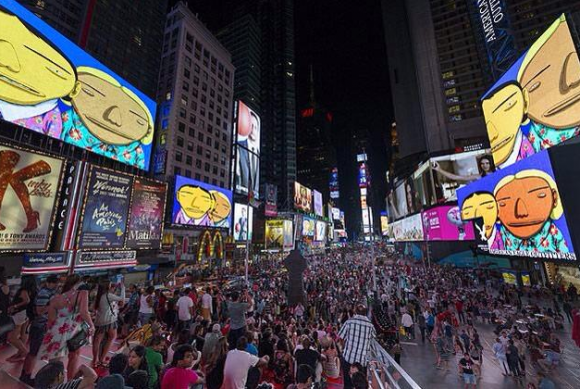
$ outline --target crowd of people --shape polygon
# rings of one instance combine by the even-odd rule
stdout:
[[[503,284],[480,271],[413,264],[379,247],[375,249],[377,290],[373,292],[370,277],[374,269],[367,247],[351,247],[308,257],[308,266],[304,274],[304,297],[289,304],[287,275],[280,262],[268,261],[252,269],[249,283],[242,286],[220,279],[177,286],[172,282],[154,287],[126,286],[117,278],[94,279],[73,274],[62,279],[52,274],[40,282],[32,277],[23,277],[21,287],[11,295],[5,278],[0,273],[0,331],[16,351],[7,362],[22,364],[20,380],[39,389],[114,388],[185,389],[300,388],[320,387],[366,389],[369,384],[367,369],[379,344],[400,364],[406,341],[432,342],[435,356],[435,369],[451,369],[454,363],[466,386],[475,387],[483,367],[485,346],[476,328],[480,324],[494,324],[498,339],[487,350],[504,370],[504,375],[523,376],[530,366],[536,370],[538,380],[530,380],[529,387],[550,388],[546,373],[557,366],[562,346],[554,331],[564,321],[562,311],[570,320],[575,314],[576,293],[570,287],[548,291],[519,289]],[[90,364],[79,363],[83,350],[91,350]],[[46,361],[35,375],[38,360]]]

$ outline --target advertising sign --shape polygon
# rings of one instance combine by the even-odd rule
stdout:
[[[67,39],[24,7],[13,0],[3,0],[0,4],[0,42],[4,42],[2,65],[0,69],[0,116],[4,120],[60,140],[92,152],[148,171],[151,155],[156,105],[153,101]]]
[[[248,207],[244,204],[236,203],[234,205],[234,228],[233,233],[235,241],[244,241],[252,239],[253,225],[253,207]]]
[[[458,191],[462,220],[483,219],[482,228],[474,232],[487,240],[490,254],[571,261],[576,259],[561,198],[547,151],[543,151],[468,185]]]
[[[292,250],[294,247],[294,245],[293,222],[290,220],[284,220],[283,225],[283,231],[284,235],[283,239],[284,245],[284,250]]]
[[[312,194],[310,189],[304,186],[297,182],[294,182],[294,205],[295,209],[304,211],[304,212],[308,213],[312,212]]]
[[[381,212],[380,218],[381,224],[381,232],[382,236],[386,236],[388,235],[389,227],[389,221],[386,212]]]
[[[317,241],[325,241],[326,235],[327,223],[322,221],[316,221],[315,228],[315,236],[314,240]]]
[[[265,216],[277,216],[277,186],[270,184],[266,184],[265,187],[266,192],[265,197]]]
[[[461,220],[461,213],[458,206],[454,206],[444,205],[427,210],[422,212],[423,229],[426,240],[431,241],[440,240],[449,241],[475,240],[473,228],[473,223]]]
[[[517,286],[518,285],[517,278],[517,274],[514,272],[506,270],[505,269],[502,273],[502,276],[504,283],[511,285]]]
[[[235,182],[235,188],[236,192],[244,195],[248,194],[248,188],[251,187],[253,191],[253,197],[257,199],[259,196],[259,155],[251,152],[237,145],[236,147]]]
[[[60,191],[63,160],[0,145],[0,251],[38,251],[47,250],[53,225],[55,206]]]
[[[396,222],[392,223],[393,238],[397,241],[424,241],[424,236],[422,223],[422,219],[420,214],[416,214],[403,219]]]
[[[259,198],[259,169],[260,143],[261,125],[260,116],[241,101],[237,101],[236,132],[236,160],[235,189],[237,193],[243,194],[247,194],[250,187],[253,191],[253,198]]]
[[[77,260],[75,264],[75,270],[100,269],[128,267],[137,266],[136,251],[110,251],[80,252],[77,256]]]
[[[161,244],[167,189],[167,184],[165,183],[145,179],[140,177],[135,177],[134,183],[126,247],[136,249],[159,249]]]
[[[85,204],[82,215],[83,219],[78,248],[86,249],[123,248],[127,231],[127,221],[129,209],[129,202],[133,180],[133,177],[106,169],[92,166],[85,198]]]
[[[323,203],[322,194],[319,192],[313,189],[312,194],[313,192],[314,210],[315,214],[319,216],[323,216]]]
[[[482,106],[495,165],[499,168],[505,168],[522,159],[577,136],[580,132],[580,101],[576,97],[580,91],[580,83],[576,82],[580,77],[580,63],[565,15],[558,18],[513,65],[504,75],[482,98]]]
[[[284,220],[280,219],[272,219],[266,220],[265,231],[265,248],[268,250],[282,250],[284,243]]]
[[[25,254],[24,256],[23,265],[21,270],[22,274],[38,274],[61,273],[66,272],[70,269],[69,258],[69,252],[58,252],[56,253],[41,253]]]
[[[339,188],[338,170],[337,168],[333,168],[330,174],[329,186],[330,192],[330,198],[332,199],[336,199],[340,197]]]
[[[529,272],[522,272],[521,275],[522,282],[523,286],[528,287],[532,286],[531,285],[530,274]]]
[[[260,118],[256,112],[251,109],[242,101],[237,101],[237,117],[236,124],[237,136],[236,140],[237,144],[255,154],[260,156],[260,145],[261,123]]]
[[[365,188],[369,186],[370,186],[368,170],[366,163],[362,162],[359,166],[358,183],[360,188]]]
[[[305,217],[303,218],[302,227],[302,236],[311,237],[315,236],[315,220]]]
[[[232,191],[189,178],[177,175],[175,178],[175,190],[172,214],[172,223],[178,225],[229,228],[233,208]]]

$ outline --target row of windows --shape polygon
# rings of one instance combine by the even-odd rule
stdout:
[[[199,181],[203,181],[203,182],[224,188],[226,188],[225,182],[222,180],[219,181],[215,178],[211,179],[211,183],[209,177],[204,175],[202,180],[201,174],[199,173],[195,173],[193,177],[192,174],[191,170],[185,169],[183,175],[189,178],[193,178]],[[182,175],[182,171],[181,167],[174,167],[174,175]]]

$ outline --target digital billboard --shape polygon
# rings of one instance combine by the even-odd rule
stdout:
[[[294,247],[294,243],[293,222],[290,220],[284,220],[283,223],[283,241],[284,249],[287,250],[292,250]]]
[[[389,221],[386,212],[381,212],[380,218],[381,224],[381,232],[382,236],[387,236],[389,231]]]
[[[133,190],[126,246],[127,248],[142,249],[160,249],[161,243],[166,201],[167,187],[166,183],[150,180],[140,177],[135,177],[133,186]]]
[[[248,151],[249,150],[242,148],[238,144],[236,154],[236,163],[235,186],[236,193],[247,194],[250,187],[252,188],[254,198],[259,198],[259,172],[260,172],[259,168],[260,160],[258,155]]]
[[[252,239],[253,227],[253,208],[245,205],[246,204],[235,203],[234,210],[234,227],[233,232],[234,240],[239,241],[244,241]]]
[[[580,90],[580,63],[565,15],[562,15],[547,29],[482,98],[482,106],[494,161],[498,168],[505,168],[517,161],[577,136],[580,132],[580,99],[576,98]]]
[[[233,209],[232,192],[226,189],[192,179],[177,175],[175,178],[175,190],[172,215],[172,223],[178,225],[229,228]]]
[[[265,216],[277,216],[277,186],[272,184],[265,184],[265,208],[264,212]]]
[[[261,124],[260,117],[242,101],[237,101],[236,130],[236,136],[235,181],[234,187],[236,192],[242,194],[247,194],[250,189],[255,199],[259,198],[260,160],[260,142]]]
[[[134,177],[103,168],[91,166],[82,214],[81,232],[79,238],[79,249],[103,249],[107,248],[116,249],[123,248],[127,232],[127,224],[130,202],[130,197]]]
[[[338,170],[337,168],[333,168],[330,174],[329,184],[330,196],[331,199],[336,199],[340,197],[339,188]]]
[[[251,152],[257,155],[260,155],[260,146],[261,124],[260,118],[258,114],[247,106],[243,101],[237,101],[237,115],[236,126],[237,136],[236,141],[238,145]]]
[[[442,240],[443,241],[454,241],[475,240],[473,225],[470,221],[463,221],[461,217],[461,213],[458,206],[443,205],[422,212],[422,217],[425,240],[430,241]]]
[[[33,250],[42,251],[48,248],[54,217],[55,205],[61,188],[63,160],[5,146],[0,144],[0,251],[29,251]]]
[[[317,241],[325,241],[326,235],[327,223],[322,221],[316,221],[315,226],[315,233],[314,240]]]
[[[3,0],[0,4],[0,36],[2,60],[0,64],[0,116],[4,120],[126,164],[148,170],[151,156],[156,106],[154,102],[14,0]]]
[[[483,219],[482,227],[475,232],[487,241],[490,254],[571,261],[576,259],[559,191],[555,181],[553,171],[547,151],[542,151],[462,188],[458,192],[462,220]]]
[[[363,162],[359,164],[359,168],[358,181],[359,187],[364,188],[370,186],[370,182],[369,178],[368,169],[366,163]]]
[[[422,223],[422,219],[420,214],[416,214],[395,222],[391,224],[393,233],[393,238],[397,241],[424,241],[424,236]]]
[[[319,192],[315,190],[312,191],[313,195],[314,209],[315,214],[319,216],[323,216],[323,203],[322,194]]]
[[[307,213],[312,213],[312,190],[304,186],[297,182],[294,182],[294,205],[295,209],[303,211]]]
[[[268,250],[279,250],[283,249],[284,245],[284,220],[280,219],[272,219],[266,220],[265,229],[265,248]]]
[[[315,220],[307,217],[303,217],[302,228],[302,236],[309,237],[313,237],[315,234]]]

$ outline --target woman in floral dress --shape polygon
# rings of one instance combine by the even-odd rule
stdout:
[[[50,361],[63,359],[68,353],[68,358],[67,375],[69,380],[76,375],[78,367],[78,360],[80,353],[80,349],[73,352],[68,350],[66,342],[79,332],[83,321],[87,323],[89,327],[89,332],[88,337],[92,335],[94,327],[88,308],[88,291],[84,290],[77,290],[81,280],[77,274],[68,276],[63,287],[61,294],[57,295],[51,300],[48,311],[48,321],[47,332],[44,338],[40,351],[41,359]]]

